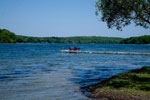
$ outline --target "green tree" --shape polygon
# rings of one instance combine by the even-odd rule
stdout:
[[[15,43],[16,41],[16,35],[12,32],[11,32],[8,30],[4,29],[0,29],[0,43]]]
[[[137,26],[141,26],[145,28],[150,28],[150,0],[98,0],[96,3],[96,9],[97,7],[96,13],[97,17],[101,11],[102,16],[102,18],[101,16],[102,21],[107,23],[108,28],[111,28],[116,27],[116,29],[121,30],[123,29],[121,28],[128,25],[132,22],[134,22]]]

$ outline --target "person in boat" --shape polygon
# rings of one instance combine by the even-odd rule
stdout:
[[[79,49],[76,47],[75,46],[73,50],[76,51]]]
[[[81,49],[76,47],[73,48],[69,47],[69,51],[77,51],[79,49]]]
[[[70,47],[69,46],[69,51],[73,51],[74,50]]]

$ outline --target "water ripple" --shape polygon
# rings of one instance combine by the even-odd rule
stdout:
[[[1,84],[0,85],[0,99],[3,100],[57,100],[55,99],[62,100],[91,100],[87,96],[83,94],[80,90],[81,87],[85,87],[99,82],[103,80],[119,73],[130,71],[130,70],[139,68],[143,66],[150,65],[150,61],[149,56],[135,55],[119,55],[97,54],[68,54],[58,53],[62,49],[67,49],[74,46],[79,47],[83,50],[98,51],[117,51],[132,52],[130,51],[139,52],[150,52],[150,45],[130,45],[108,44],[0,44],[0,80]]]

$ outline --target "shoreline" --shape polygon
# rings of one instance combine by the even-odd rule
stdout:
[[[85,89],[89,94],[88,93],[88,97],[97,99],[108,100],[150,100],[150,66],[145,66],[147,67],[143,67],[140,69],[133,70],[129,72],[125,73],[123,73],[113,76],[112,77],[94,85],[85,88]]]

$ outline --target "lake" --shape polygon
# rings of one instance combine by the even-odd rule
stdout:
[[[75,46],[80,48],[80,50],[93,51],[112,51],[135,52],[150,52],[150,45],[136,45],[114,44],[0,44],[0,99],[3,100],[92,100],[85,95],[85,94],[81,92],[80,88],[88,86],[99,82],[105,79],[122,72],[127,72],[133,69],[137,69],[143,66],[150,65],[150,56],[142,55],[125,55],[103,54],[75,54],[59,53],[60,50],[67,49]]]

